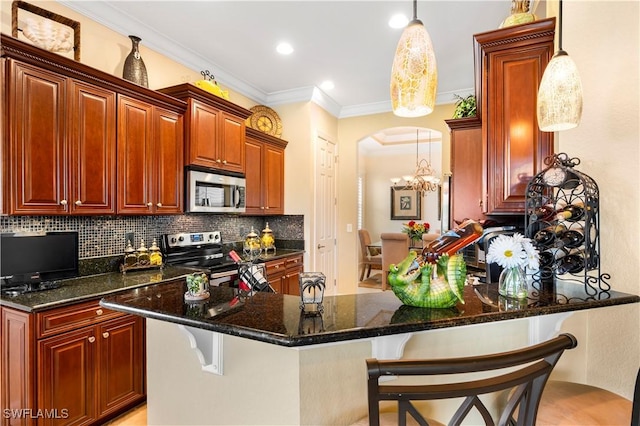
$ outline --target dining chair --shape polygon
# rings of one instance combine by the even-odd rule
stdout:
[[[480,413],[486,425],[512,425],[535,426],[539,401],[550,374],[563,352],[577,346],[577,341],[572,334],[562,334],[554,338],[538,344],[506,352],[460,358],[388,360],[366,359],[367,370],[368,418],[359,420],[356,425],[380,426],[381,421],[403,426],[409,424],[431,425],[440,424],[424,417],[412,402],[419,401],[461,398],[459,406],[447,425],[460,425],[474,408]],[[502,391],[506,400],[500,409],[499,418],[496,422],[479,396]],[[429,380],[429,384],[394,384],[392,380],[383,381],[390,376],[421,376]],[[380,414],[380,401],[397,401],[397,411]],[[468,373],[482,373],[473,375]]]
[[[360,266],[360,281],[362,281],[370,276],[372,266],[378,266],[382,269],[382,255],[372,253],[370,248],[371,240],[369,232],[364,229],[359,229],[358,232],[360,243],[361,253]],[[365,270],[366,272],[366,278],[365,275]]]
[[[563,426],[575,425],[640,426],[640,370],[639,368],[636,378],[633,402],[617,394],[601,388],[584,384],[562,381],[549,381],[542,395],[538,415],[538,425],[542,426],[546,425]]]
[[[396,264],[400,262],[408,255],[410,242],[408,235],[404,233],[381,233],[382,259],[382,282],[381,286],[382,290],[387,290],[389,287],[387,279],[390,264]]]

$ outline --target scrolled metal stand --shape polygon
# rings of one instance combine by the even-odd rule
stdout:
[[[545,228],[554,227],[562,223],[568,230],[581,228],[585,239],[574,254],[582,257],[584,268],[577,273],[563,272],[558,269],[562,261],[553,253],[553,261],[548,265],[540,267],[540,271],[534,277],[534,285],[540,292],[542,283],[558,279],[583,283],[587,295],[602,298],[602,293],[611,290],[608,281],[611,276],[607,273],[601,273],[600,268],[599,207],[599,190],[595,180],[574,168],[581,163],[578,158],[571,158],[564,152],[545,158],[546,168],[535,176],[528,184],[526,195],[525,230],[526,237],[533,238],[538,231]],[[562,207],[577,203],[584,204],[584,215],[577,223],[560,220],[556,214]],[[549,182],[549,169],[567,177],[563,182],[555,184]],[[561,249],[556,240],[553,248]],[[554,212],[551,216],[542,214],[542,212]]]

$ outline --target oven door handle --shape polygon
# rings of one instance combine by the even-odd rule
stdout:
[[[215,279],[233,276],[238,274],[237,268],[232,270],[214,273],[211,273],[210,278],[211,279]]]

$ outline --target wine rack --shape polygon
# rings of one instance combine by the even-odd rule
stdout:
[[[542,284],[555,282],[556,279],[584,283],[585,292],[591,296],[611,290],[608,282],[610,275],[601,273],[600,266],[599,211],[599,191],[596,182],[589,176],[574,168],[581,163],[578,158],[571,158],[564,152],[547,157],[543,162],[547,167],[534,177],[527,185],[525,209],[525,235],[533,240],[540,253],[540,269],[534,276],[534,281]]]

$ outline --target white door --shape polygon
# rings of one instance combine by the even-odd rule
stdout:
[[[336,260],[337,256],[336,243],[336,223],[337,209],[335,168],[336,160],[336,145],[323,137],[317,136],[316,143],[315,168],[316,172],[315,181],[315,213],[316,223],[314,235],[315,264],[313,269],[326,275],[326,284],[325,295],[334,295],[336,290]]]

